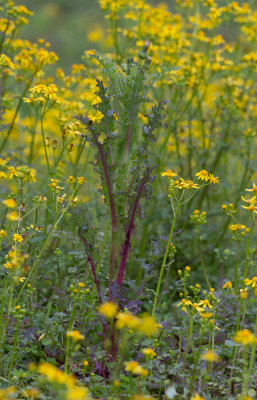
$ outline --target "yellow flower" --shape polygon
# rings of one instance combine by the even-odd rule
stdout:
[[[89,393],[88,389],[84,387],[74,386],[69,388],[68,389],[66,393],[66,400],[85,400],[90,399]]]
[[[152,359],[156,357],[157,354],[156,353],[152,348],[145,348],[147,349],[142,349],[141,352],[146,356],[147,356]]]
[[[100,314],[102,314],[108,319],[112,319],[116,316],[118,311],[118,307],[115,303],[111,302],[107,302],[100,305],[98,310]]]
[[[234,340],[235,342],[243,345],[244,346],[249,345],[247,344],[252,344],[256,343],[257,339],[248,329],[244,329],[242,330],[237,332],[234,338]]]
[[[9,199],[4,200],[1,202],[5,205],[6,205],[7,208],[15,208],[16,206],[16,199],[11,198]]]
[[[74,176],[69,176],[69,177],[66,182],[69,183],[75,183],[76,182],[76,178],[72,177]]]
[[[145,334],[147,336],[156,335],[158,332],[161,326],[157,323],[153,317],[146,314],[144,314],[140,320],[140,324],[138,325],[137,330],[141,333]]]
[[[3,238],[7,236],[7,234],[5,230],[1,229],[0,232],[0,238]]]
[[[6,179],[7,175],[4,173],[6,172],[0,171],[0,179]]]
[[[86,360],[85,361],[84,359],[83,364],[86,368],[89,364],[90,363]]]
[[[3,400],[8,400],[12,398],[13,398],[12,394],[16,393],[17,389],[15,387],[11,386],[5,389],[0,389],[0,399]]]
[[[180,181],[176,180],[177,181],[172,181],[172,186],[177,188],[181,190],[184,189],[199,189],[199,185],[194,183],[195,182],[191,181],[192,180],[187,181],[182,178],[180,178]]]
[[[201,313],[200,314],[201,318],[206,319],[210,318],[213,314],[210,312],[203,312]]]
[[[116,328],[119,329],[127,328],[131,329],[135,329],[139,326],[140,322],[140,318],[139,318],[131,313],[129,312],[123,313],[121,312],[117,314]]]
[[[86,182],[85,178],[83,177],[79,177],[77,178],[78,180],[78,184],[80,185],[84,182]]]
[[[246,199],[242,196],[241,195],[242,200],[248,205],[246,206],[242,206],[242,208],[246,209],[255,213],[257,213],[257,207],[254,206],[254,205],[256,202],[256,196],[254,196],[250,199]]]
[[[251,204],[257,203],[256,202],[256,196],[254,196],[250,199],[246,199],[242,196],[241,195],[241,199],[245,202],[250,205]]]
[[[194,397],[191,397],[191,400],[205,400],[205,399],[196,393],[192,396]]]
[[[250,284],[253,289],[256,285],[257,287],[257,276],[255,276],[251,279],[246,278],[244,281],[247,286],[249,286],[250,286]]]
[[[246,191],[253,192],[257,192],[257,185],[256,187],[255,183],[253,183],[253,187],[250,189],[245,189]]]
[[[85,338],[84,335],[83,335],[77,330],[73,330],[75,331],[67,331],[66,335],[68,335],[66,336],[72,338],[72,340],[76,342],[76,341],[83,340]]]
[[[249,289],[247,288],[243,289],[240,289],[240,295],[241,299],[245,300],[246,298],[247,300],[248,295],[247,290]]]
[[[22,243],[23,241],[23,237],[20,235],[16,233],[15,234],[14,232],[13,237],[14,242],[17,242]]]
[[[237,232],[235,231],[246,229],[246,226],[245,225],[235,224],[233,225],[229,225],[229,229],[233,232]]]
[[[171,178],[173,178],[173,177],[178,175],[173,171],[169,169],[165,172],[162,172],[161,175],[163,176],[167,176]]]
[[[229,281],[223,285],[223,290],[225,288],[232,289],[232,283],[233,282]]]
[[[80,283],[79,281],[78,286],[82,288],[85,286],[85,283],[81,282]]]
[[[62,194],[64,195],[58,195],[57,198],[57,202],[61,204],[64,202],[66,195],[67,194]]]
[[[211,183],[215,184],[219,183],[219,178],[218,177],[214,177],[214,175],[213,174],[209,174],[209,179]]]
[[[208,172],[205,170],[202,170],[194,175],[197,176],[198,178],[198,179],[207,181],[207,183],[210,179]]]
[[[201,359],[209,362],[219,362],[220,358],[219,357],[216,353],[211,350],[210,350],[206,352],[201,355]]]
[[[39,365],[37,369],[38,369],[39,374],[43,375],[50,382],[54,382],[65,385],[68,387],[74,387],[76,381],[74,376],[70,375],[67,375],[63,372],[59,370],[55,367],[49,363],[45,362],[44,362],[40,364]],[[34,364],[30,365],[30,369],[31,369],[35,368]]]
[[[126,368],[125,366],[126,371],[131,372],[135,375],[138,375],[146,377],[148,375],[148,371],[140,365],[135,361],[130,361],[132,362],[126,362],[125,364]]]
[[[257,213],[257,207],[255,206],[253,205],[255,204],[251,204],[248,206],[242,206],[242,208],[247,209],[247,210],[252,212]]]

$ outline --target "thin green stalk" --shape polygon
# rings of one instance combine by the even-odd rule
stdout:
[[[69,356],[70,342],[71,338],[69,337],[68,336],[66,342],[65,359],[65,364],[64,371],[67,375],[68,371],[68,362]],[[71,317],[69,325],[69,329],[70,331],[74,328],[73,327],[76,311],[76,302],[75,300],[73,306],[72,310]]]
[[[234,283],[235,294],[237,294],[238,286],[238,274],[239,258],[238,254],[239,252],[239,247],[237,243],[237,249],[236,254],[237,254],[236,258],[235,269],[234,278],[235,276]]]
[[[30,151],[29,156],[28,163],[31,165],[33,157],[34,146],[36,130],[36,126],[38,121],[36,115],[34,119],[34,124],[32,130],[32,136],[30,146]]]
[[[44,149],[45,155],[46,160],[49,173],[51,173],[51,171],[49,161],[46,145],[45,137],[44,133],[43,120],[44,113],[43,112],[40,119],[41,131],[43,142]]]
[[[194,390],[194,383],[196,371],[198,363],[200,357],[202,341],[203,341],[203,331],[201,330],[200,340],[198,348],[194,362],[194,368],[191,376],[190,383],[190,399],[192,395]]]
[[[236,328],[236,333],[239,329],[239,328],[241,317],[242,308],[243,302],[243,300],[240,296],[240,300],[239,309],[237,321]]]
[[[252,235],[255,226],[255,222],[253,219],[252,224],[249,234],[247,242],[246,256],[245,265],[244,276],[244,280],[246,279],[247,275],[249,262],[250,248],[250,243]],[[243,280],[243,288],[245,287],[245,283]]]
[[[244,400],[247,394],[249,381],[248,380],[248,346],[244,346],[243,349],[243,366],[242,391],[242,396]]]
[[[159,277],[157,286],[155,294],[154,302],[152,312],[152,316],[154,316],[158,300],[163,275],[167,259],[169,253],[174,229],[179,207],[177,207],[174,214],[173,221],[170,232],[169,238],[168,240],[165,255],[162,264]]]
[[[9,316],[11,308],[13,293],[13,292],[15,281],[12,275],[11,279],[12,278],[9,294],[8,298],[7,307],[5,315],[5,321],[3,325],[3,329],[1,333],[2,333],[1,340],[1,350],[3,356],[3,352],[5,341],[5,337],[8,325],[9,320]]]
[[[18,316],[17,318],[15,332],[14,343],[12,348],[12,352],[10,364],[8,370],[8,376],[7,374],[8,379],[10,378],[12,369],[13,367],[16,355],[16,351],[18,340],[18,335],[20,322],[20,318]]]
[[[188,352],[190,343],[193,344],[192,342],[193,328],[193,317],[191,312],[189,315],[189,320],[188,335],[187,340],[186,347],[184,355],[184,369],[186,364]],[[192,350],[193,352],[193,348],[192,346]]]
[[[201,243],[199,234],[197,231],[197,242],[199,254],[201,265],[205,280],[206,284],[210,290],[211,286],[210,281],[209,282],[207,271],[205,265],[205,264],[201,247]]]
[[[38,71],[38,69],[36,69],[34,73],[32,75],[25,87],[20,97],[17,105],[15,111],[13,118],[10,125],[7,133],[3,141],[0,149],[0,153],[1,153],[6,145],[13,128],[18,114],[20,108],[23,101],[23,99],[27,92],[35,76]]]
[[[9,273],[6,277],[1,301],[0,316],[0,365],[2,365],[2,361],[4,350],[3,330],[3,319],[4,305],[6,297],[6,292],[10,278]]]

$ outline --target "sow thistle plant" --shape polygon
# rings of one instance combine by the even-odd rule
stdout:
[[[151,190],[152,173],[155,167],[154,160],[151,154],[150,145],[155,140],[154,131],[164,126],[163,120],[164,102],[154,105],[149,113],[145,115],[146,122],[141,125],[138,116],[140,107],[150,102],[147,96],[149,89],[167,70],[155,75],[148,75],[151,59],[147,53],[151,42],[147,41],[142,49],[138,54],[138,62],[131,58],[119,68],[113,62],[96,52],[91,55],[102,67],[109,81],[110,88],[105,87],[102,81],[97,80],[97,95],[102,100],[93,107],[103,115],[100,122],[95,122],[87,116],[83,117],[77,117],[85,126],[87,133],[86,138],[95,151],[95,161],[94,166],[97,173],[101,178],[103,194],[111,223],[111,239],[109,269],[110,284],[109,288],[111,298],[115,299],[114,289],[116,284],[120,289],[123,284],[128,255],[131,244],[131,236],[135,224],[140,201],[144,197],[149,197]],[[100,301],[102,302],[101,288],[99,287],[95,273],[95,263],[90,261]],[[81,237],[87,249],[87,243],[82,233],[82,227],[80,227]]]

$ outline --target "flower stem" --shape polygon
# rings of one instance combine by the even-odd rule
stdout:
[[[210,290],[211,286],[210,281],[209,282],[208,276],[205,265],[202,251],[201,247],[201,243],[199,233],[197,233],[197,242],[198,248],[200,259],[201,265],[205,280],[206,284]]]
[[[162,264],[159,277],[157,286],[155,294],[154,302],[152,312],[152,316],[154,316],[156,309],[158,299],[164,271],[167,259],[169,253],[174,229],[177,216],[179,207],[177,207],[175,211],[173,221],[170,232],[169,238],[168,240],[165,255]]]

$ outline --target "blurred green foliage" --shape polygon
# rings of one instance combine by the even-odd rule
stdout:
[[[95,43],[88,39],[88,35],[91,31],[99,28],[108,29],[108,25],[100,8],[98,1],[86,0],[59,0],[55,1],[37,0],[24,0],[20,2],[35,14],[30,18],[30,22],[23,30],[21,36],[33,42],[39,37],[43,38],[50,42],[51,48],[59,55],[59,61],[57,65],[61,67],[68,72],[72,64],[81,63],[81,56],[85,50],[90,49],[95,47]],[[96,50],[103,51],[105,46],[100,47],[98,41]],[[154,0],[147,3],[157,5],[160,1]]]
[[[73,0],[72,2],[68,0],[51,1],[39,0],[35,1],[31,0],[26,0],[21,2],[30,10],[35,14],[30,19],[30,24],[25,27],[22,32],[22,37],[33,41],[40,36],[51,43],[51,49],[57,53],[60,59],[58,64],[66,70],[68,70],[72,64],[81,62],[81,56],[86,49],[93,47],[93,43],[88,40],[87,35],[89,31],[105,24],[104,17],[97,1],[87,0]]]

